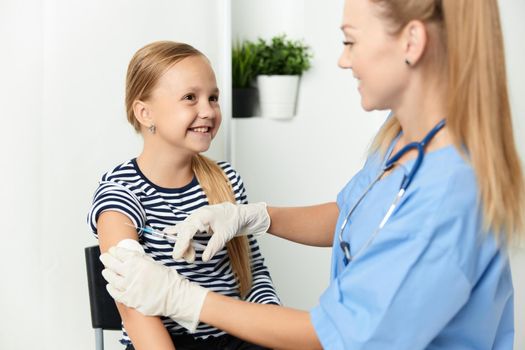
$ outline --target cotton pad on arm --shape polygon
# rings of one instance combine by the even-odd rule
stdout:
[[[122,239],[117,245],[117,247],[121,247],[129,250],[138,252],[142,254],[145,254],[144,250],[138,241],[131,239]]]

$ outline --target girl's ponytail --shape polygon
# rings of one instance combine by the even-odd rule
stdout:
[[[205,193],[208,199],[209,204],[216,204],[228,201],[235,203],[234,193],[229,180],[226,175],[218,165],[213,161],[201,155],[195,155],[192,160],[192,169]],[[241,297],[245,297],[251,288],[252,282],[250,250],[248,240],[246,236],[240,236],[233,239],[227,243],[227,249],[233,271],[239,283],[239,290]]]

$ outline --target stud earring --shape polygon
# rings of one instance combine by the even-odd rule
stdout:
[[[156,126],[153,124],[149,126],[148,129],[150,133],[155,134],[156,130]]]
[[[407,66],[411,66],[411,62],[407,59],[405,59],[405,62]]]

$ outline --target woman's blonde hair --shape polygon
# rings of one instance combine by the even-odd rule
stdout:
[[[141,132],[141,125],[136,118],[133,109],[133,103],[137,100],[145,101],[149,99],[153,90],[161,76],[173,65],[185,58],[195,56],[205,56],[198,50],[187,44],[168,41],[158,41],[145,46],[137,51],[129,63],[126,80],[126,92],[125,101],[128,121],[132,124],[137,132]],[[192,169],[200,184],[210,205],[227,201],[235,203],[234,193],[231,184],[226,175],[215,162],[201,155],[195,155],[192,160]],[[227,249],[232,268],[239,284],[239,292],[242,297],[246,296],[251,288],[252,280],[250,251],[247,236],[233,238],[227,245]]]
[[[420,20],[426,24],[429,40],[422,62],[446,77],[447,127],[458,149],[465,147],[477,178],[484,215],[485,225],[493,229],[496,235],[503,234],[506,242],[510,242],[524,232],[525,188],[521,164],[515,147],[507,85],[503,40],[497,0],[370,0],[379,5],[380,11],[393,26],[395,33],[399,33],[412,20]],[[372,146],[372,150],[380,149],[384,151],[401,129],[397,118],[390,118],[379,132]]]

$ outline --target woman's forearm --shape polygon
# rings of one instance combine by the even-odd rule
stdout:
[[[246,302],[227,297],[210,291],[206,297],[200,316],[200,320],[235,336],[250,342],[274,349],[322,349],[310,319],[309,312],[296,310],[275,305],[266,305]]]
[[[303,244],[312,246],[327,247],[332,245],[334,232],[337,219],[339,214],[339,210],[335,202],[305,207],[292,207],[288,208],[272,207],[268,207],[268,212],[272,221],[268,232],[274,235],[288,240]]]

